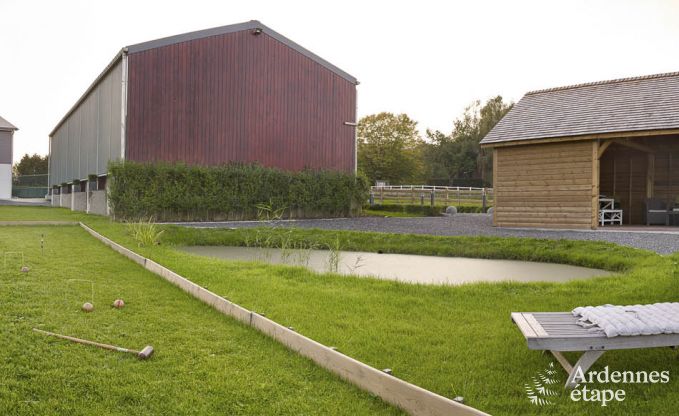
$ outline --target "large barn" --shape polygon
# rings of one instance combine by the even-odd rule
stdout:
[[[494,211],[494,225],[516,227],[595,228],[602,226],[639,225],[679,225],[679,73],[662,74],[590,83],[528,92],[481,142],[482,146],[493,149]]]
[[[85,190],[85,183],[95,175],[101,177],[93,187],[104,187],[108,161],[115,160],[184,162],[189,164],[216,165],[231,162],[255,163],[287,170],[324,169],[352,172],[356,170],[356,78],[257,21],[243,23],[179,35],[124,47],[50,133],[49,183],[55,194]],[[72,198],[62,198],[54,205],[73,206]]]

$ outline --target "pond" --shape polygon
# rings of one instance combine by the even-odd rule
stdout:
[[[508,281],[531,282],[559,282],[612,274],[603,270],[559,264],[506,260],[498,260],[399,254],[381,254],[370,252],[351,252],[347,251],[333,252],[326,250],[283,250],[276,248],[239,247],[221,246],[191,246],[179,248],[184,252],[216,258],[240,261],[255,261],[276,264],[303,266],[317,272],[334,272],[347,275],[366,276],[412,283],[457,285],[463,283]]]

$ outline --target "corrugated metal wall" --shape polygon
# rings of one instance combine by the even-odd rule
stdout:
[[[122,65],[119,61],[70,115],[66,121],[56,130],[51,138],[50,151],[50,186],[75,179],[85,179],[90,174],[101,174],[106,173],[108,160],[119,159],[121,154],[121,125]]]
[[[12,164],[13,155],[12,157],[13,150],[12,147],[12,140],[13,132],[9,131],[0,131],[0,164]]]
[[[354,84],[265,33],[255,36],[247,30],[170,45],[129,54],[128,114],[126,140],[126,158],[139,161],[183,161],[193,164],[215,165],[231,161],[254,162],[285,169],[322,168],[354,172],[354,128],[343,123],[355,121],[356,89]]]

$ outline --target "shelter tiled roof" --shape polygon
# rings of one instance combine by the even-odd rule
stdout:
[[[668,73],[559,87],[528,92],[486,136],[481,143],[488,145],[512,141],[575,136],[606,133],[679,129],[679,72]]]

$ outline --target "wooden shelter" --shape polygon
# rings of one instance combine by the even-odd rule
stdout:
[[[596,228],[600,225],[600,204],[603,199],[614,201],[615,210],[621,211],[623,224],[645,224],[648,199],[660,200],[670,213],[673,207],[679,208],[679,72],[575,85],[528,92],[481,142],[483,148],[492,148],[495,201],[494,225],[511,227]]]

